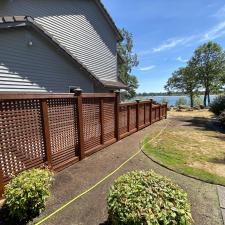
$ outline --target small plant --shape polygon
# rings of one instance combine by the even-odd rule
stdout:
[[[194,99],[194,104],[193,102],[194,106],[199,106],[203,105],[203,101],[201,97],[199,96],[195,96]]]
[[[219,120],[224,127],[225,125],[225,110],[220,114],[219,119]]]
[[[176,102],[176,106],[182,105],[185,106],[187,105],[187,99],[184,97],[179,97],[177,101]]]
[[[5,198],[5,205],[7,208],[11,217],[15,218],[21,221],[30,219],[35,217],[40,214],[41,211],[45,208],[45,204],[47,199],[50,195],[50,190],[49,190],[53,176],[52,172],[46,169],[33,169],[22,172],[19,175],[15,177],[5,186],[5,190],[4,194]]]
[[[109,221],[114,225],[151,225],[169,224],[186,225],[190,225],[192,221],[190,206],[188,202],[187,195],[180,187],[167,178],[157,174],[152,171],[132,171],[118,178],[110,189],[107,200],[108,202]]]
[[[216,97],[210,105],[210,111],[217,115],[220,115],[221,114],[224,109],[225,111],[225,94],[224,96],[220,96]]]
[[[166,97],[164,96],[161,101],[162,104],[168,103],[168,97]]]

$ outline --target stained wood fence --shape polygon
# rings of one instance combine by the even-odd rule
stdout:
[[[76,95],[72,94],[6,94],[2,93],[0,96],[0,194],[2,194],[4,185],[10,180],[12,176],[22,171],[30,168],[47,166],[53,170],[58,171],[115,142],[155,122],[167,117],[167,104],[153,105],[152,100],[140,101],[125,103],[120,103],[119,95],[114,93],[95,94],[81,93]]]

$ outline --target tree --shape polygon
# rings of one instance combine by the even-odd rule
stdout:
[[[124,29],[121,30],[122,37],[123,35],[124,40],[118,43],[117,50],[118,54],[122,57],[123,61],[119,66],[119,76],[120,78],[129,88],[127,97],[130,98],[134,97],[136,94],[136,90],[138,87],[138,82],[137,78],[133,75],[131,74],[132,68],[138,66],[139,62],[137,56],[137,54],[134,54],[132,50],[133,50],[133,38],[131,33]]]
[[[204,89],[204,104],[206,107],[207,103],[207,97],[208,99],[208,104],[210,104],[210,93],[214,92],[219,91],[223,85],[222,79],[223,81],[225,74],[225,54],[222,48],[219,44],[209,41],[209,42],[202,45],[198,48],[195,50],[194,55],[192,58],[189,63],[191,67],[195,70],[198,76],[198,78],[201,84]]]
[[[180,91],[190,96],[190,104],[192,108],[194,104],[194,97],[198,94],[199,84],[199,83],[196,78],[196,73],[188,64],[186,67],[178,68],[180,69],[176,70],[168,80],[167,83],[164,88],[169,92],[176,91]]]

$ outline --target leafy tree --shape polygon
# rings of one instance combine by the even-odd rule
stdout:
[[[120,78],[129,88],[128,95],[125,97],[131,98],[135,96],[136,95],[136,91],[135,91],[138,87],[138,82],[137,78],[133,75],[131,74],[132,68],[138,66],[139,62],[137,56],[137,54],[134,54],[132,50],[133,50],[133,35],[123,28],[121,31],[122,37],[123,35],[124,40],[118,43],[117,50],[119,55],[122,57],[123,61],[124,62],[119,65],[119,74]]]
[[[222,48],[219,44],[209,41],[209,42],[202,45],[198,48],[195,50],[194,55],[190,61],[189,63],[191,67],[195,70],[202,87],[204,88],[204,104],[206,107],[207,99],[208,97],[208,104],[210,104],[210,93],[214,92],[214,93],[219,91],[223,85],[223,79],[225,79],[225,54]]]
[[[188,64],[188,66],[180,68],[174,72],[170,78],[168,79],[167,83],[164,88],[170,93],[173,91],[180,91],[190,96],[190,104],[192,108],[194,104],[194,98],[198,93],[199,83],[196,78],[196,75],[195,70],[193,70]]]

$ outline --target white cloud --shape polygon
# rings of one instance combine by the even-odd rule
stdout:
[[[224,18],[225,16],[225,5],[221,7],[216,13],[211,16],[219,18]]]
[[[184,59],[180,56],[176,58],[176,60],[181,62],[184,63],[185,63],[189,60],[185,59]]]
[[[139,52],[138,55],[142,56],[160,52],[178,47],[179,46],[187,46],[201,42],[203,42],[216,39],[220,37],[225,36],[225,20],[221,21],[223,22],[220,22],[214,26],[206,32],[205,33],[201,33],[185,37],[177,38],[171,38],[167,40],[157,47],[147,50]],[[225,16],[225,6],[220,10],[224,10],[224,18]],[[182,61],[182,59],[179,59],[177,58],[178,61]]]
[[[160,52],[165,50],[170,49],[175,47],[183,41],[183,39],[170,39],[172,40],[167,40],[166,42],[162,44],[158,47],[157,48],[153,48],[153,52]]]
[[[151,70],[155,68],[155,65],[150,65],[152,66],[142,67],[138,69],[141,71],[147,71]]]
[[[176,46],[188,44],[188,43],[197,38],[195,35],[190,36],[181,38],[175,38],[169,39],[164,43],[159,46],[160,47],[154,48],[153,47],[153,52],[159,52],[173,48],[177,47]]]
[[[213,40],[222,36],[225,35],[225,21],[221,22],[213,27],[207,32],[204,34],[201,40],[202,41],[204,41]]]

